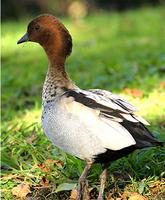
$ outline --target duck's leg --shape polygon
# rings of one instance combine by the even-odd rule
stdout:
[[[82,200],[83,199],[83,195],[86,183],[86,178],[89,171],[93,163],[92,161],[87,161],[87,163],[78,181],[78,183],[77,192],[78,192],[76,200]]]
[[[104,169],[100,176],[100,185],[99,194],[97,200],[103,200],[103,197],[105,185],[107,177],[108,172],[107,167],[108,169],[108,165],[104,165]]]

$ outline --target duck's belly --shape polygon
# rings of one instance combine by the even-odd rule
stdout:
[[[42,115],[42,125],[45,133],[50,140],[58,147],[62,149],[66,152],[82,159],[91,159],[95,157],[97,155],[106,151],[106,148],[104,148],[101,141],[100,140],[91,129],[89,125],[90,123],[87,124],[76,115],[73,113],[69,113],[65,108],[61,108],[61,107],[57,105],[59,103],[53,102],[44,107]],[[97,131],[102,131],[101,129]]]

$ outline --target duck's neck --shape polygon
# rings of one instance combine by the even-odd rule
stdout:
[[[49,60],[49,64],[47,73],[44,84],[43,89],[42,98],[43,102],[46,102],[52,100],[58,95],[62,94],[66,89],[73,89],[76,87],[74,83],[70,80],[65,70],[65,60],[54,58],[53,59]]]

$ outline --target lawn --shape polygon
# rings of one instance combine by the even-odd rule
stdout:
[[[43,132],[40,121],[41,109],[41,95],[42,87],[47,67],[47,59],[44,52],[40,46],[34,43],[28,43],[21,45],[16,45],[17,40],[25,33],[27,24],[30,19],[23,19],[20,21],[2,22],[2,125],[1,150],[2,154],[1,179],[2,199],[9,200],[15,199],[22,196],[34,197],[34,199],[55,199],[59,200],[69,198],[70,190],[75,187],[75,184],[84,167],[84,162],[63,152],[52,145]],[[106,89],[125,97],[138,108],[140,114],[150,122],[150,129],[156,137],[165,142],[165,45],[165,7],[158,7],[156,8],[147,8],[119,13],[114,12],[109,14],[102,12],[87,17],[82,21],[74,22],[67,19],[61,19],[70,31],[73,38],[73,51],[67,62],[67,70],[72,78],[80,87],[85,89],[94,88]],[[165,187],[164,183],[165,167],[165,149],[158,147],[156,148],[146,149],[134,152],[126,158],[123,158],[112,163],[109,168],[110,174],[106,185],[105,198],[111,200],[118,198],[123,199],[136,199],[134,198],[162,200],[165,198]],[[99,174],[102,168],[98,165],[95,165],[88,177],[91,192],[91,196],[95,199],[99,184]],[[18,195],[18,191],[21,186],[23,188]]]

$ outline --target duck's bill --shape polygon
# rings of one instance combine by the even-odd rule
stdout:
[[[23,37],[17,41],[17,44],[23,43],[29,41],[28,34],[27,32],[24,36],[23,34]]]

